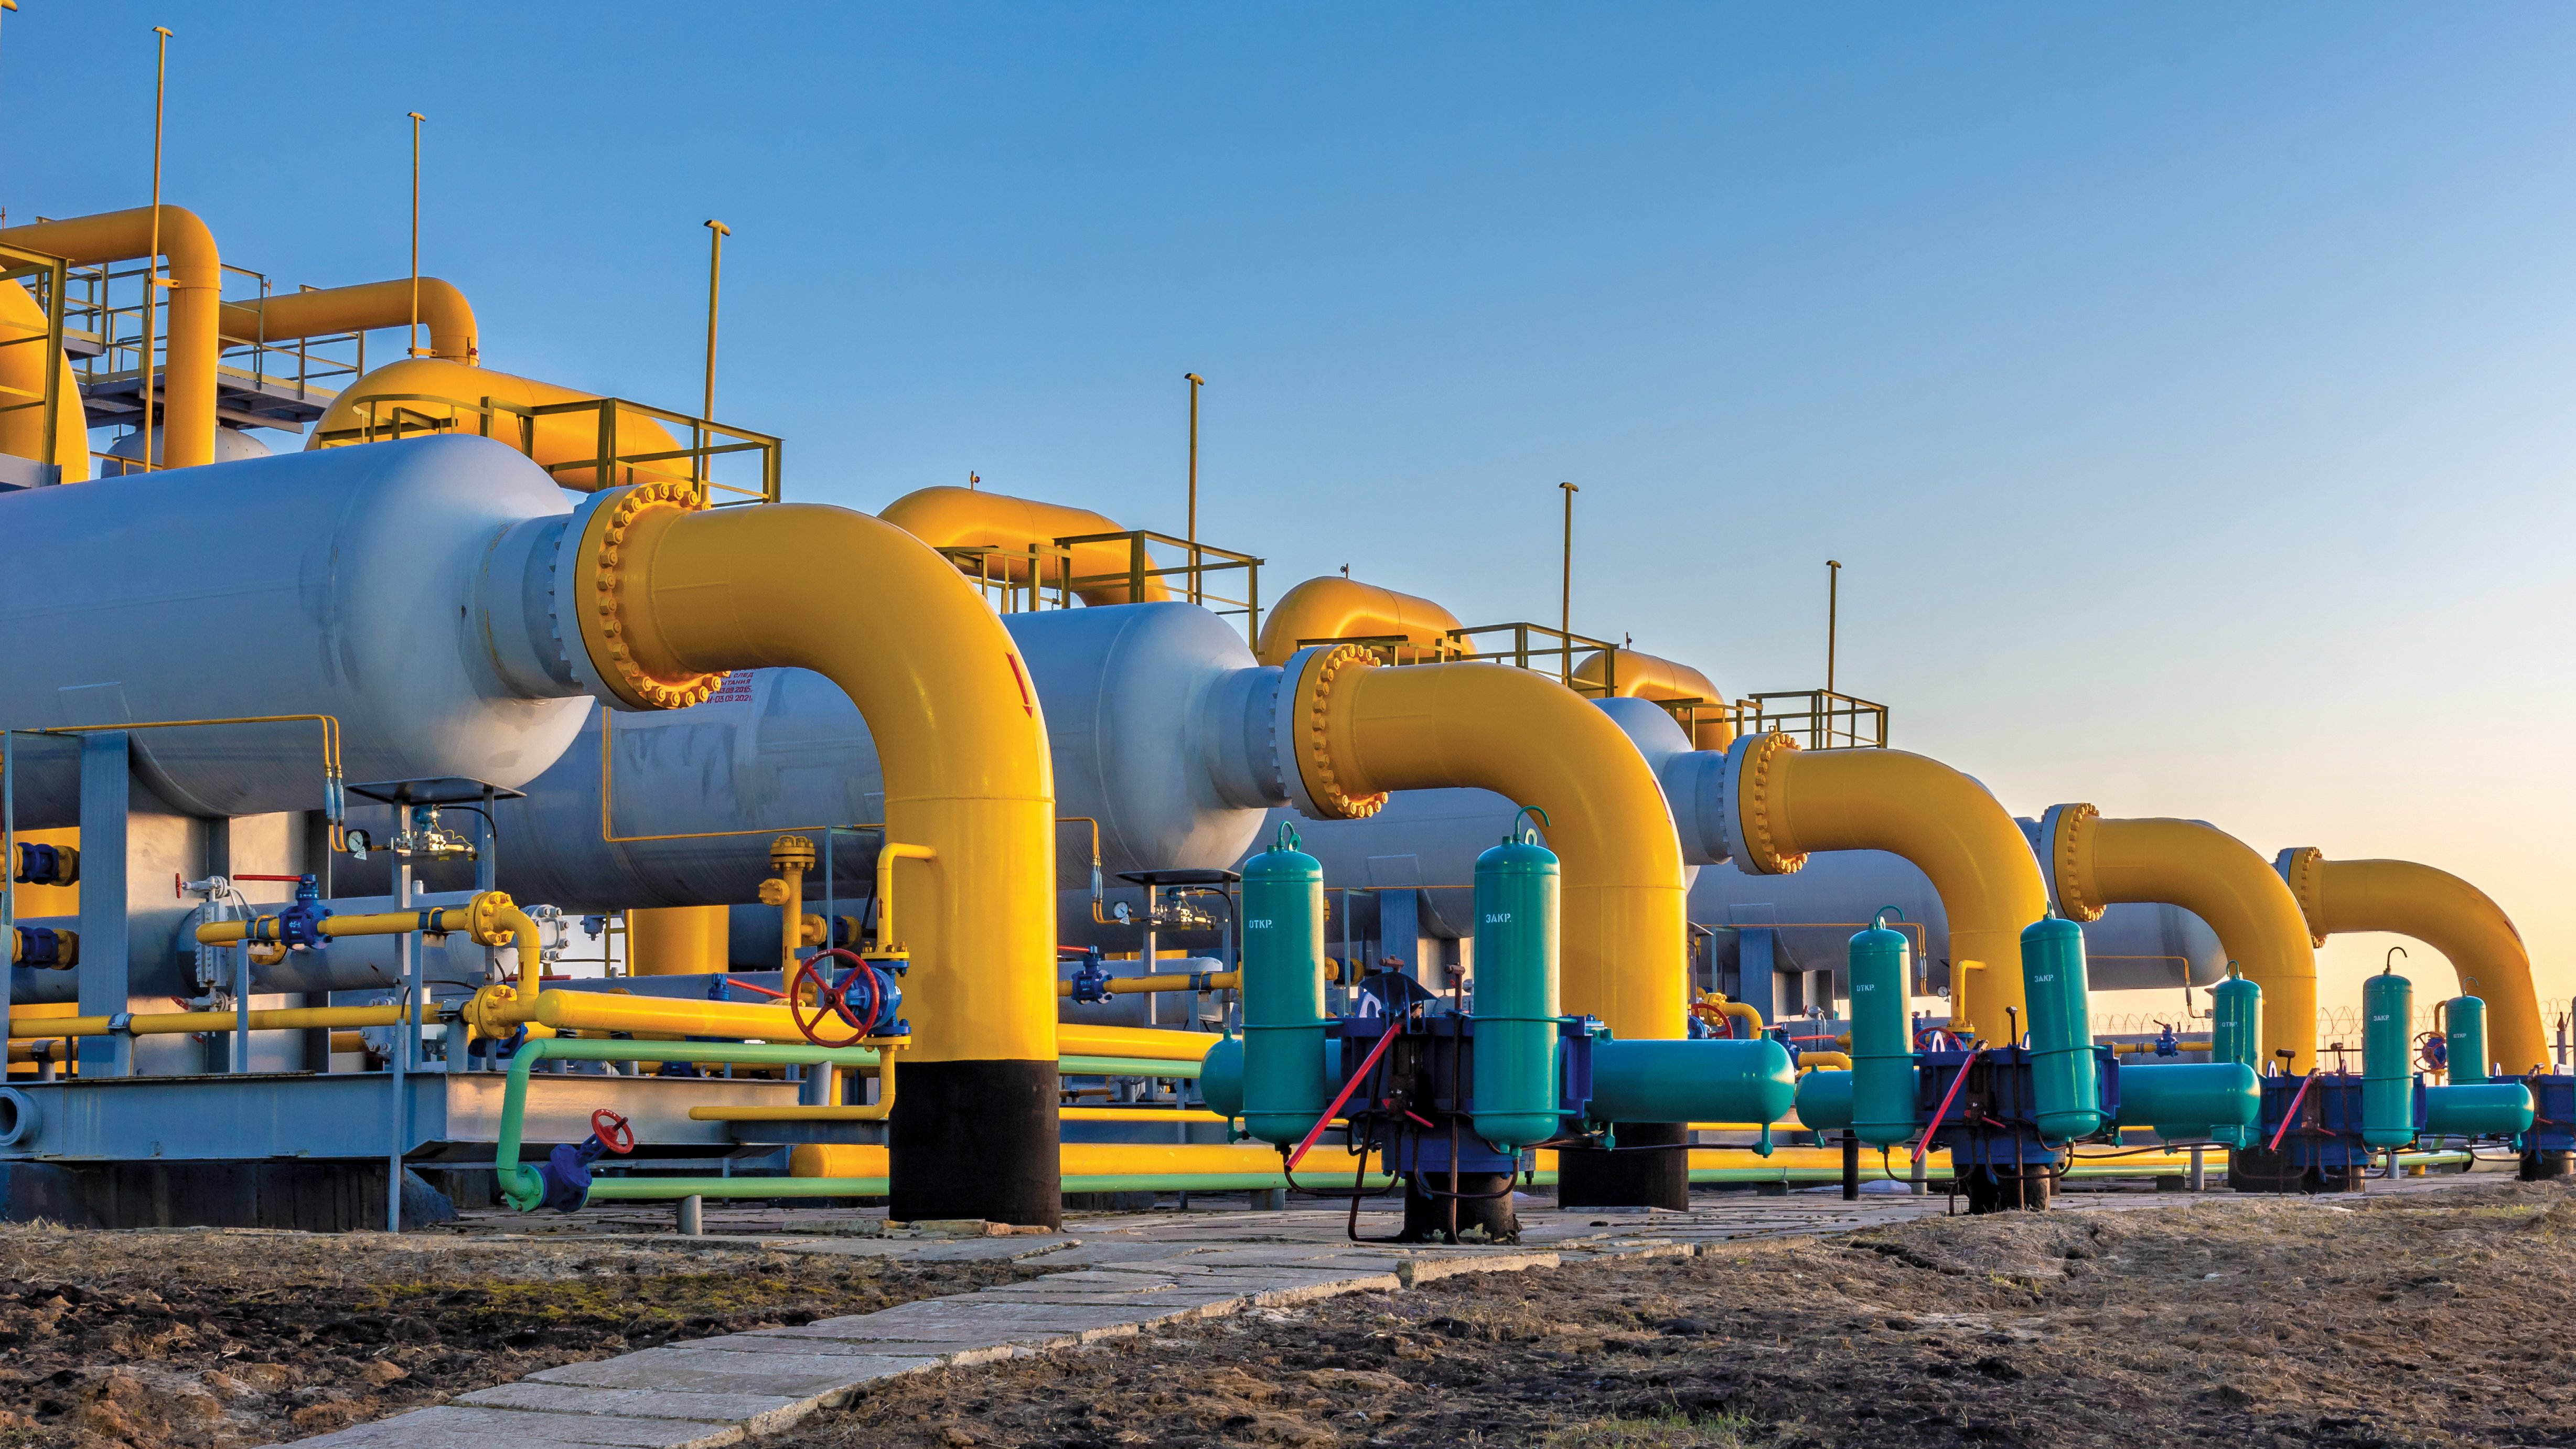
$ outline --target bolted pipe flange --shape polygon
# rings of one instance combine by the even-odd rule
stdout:
[[[2108,903],[2093,898],[2094,850],[2099,812],[2090,802],[2055,805],[2043,813],[2037,843],[2051,905],[2062,917],[2081,923],[2100,919]]]
[[[1769,813],[1780,789],[1779,775],[1788,757],[1800,747],[1785,733],[1739,736],[1727,751],[1718,798],[1718,818],[1729,858],[1747,874],[1794,874],[1807,863],[1806,852],[1788,853]]]
[[[1309,814],[1320,819],[1364,819],[1377,813],[1387,802],[1387,791],[1353,791],[1354,762],[1335,759],[1334,725],[1337,683],[1341,688],[1337,707],[1348,709],[1349,683],[1358,673],[1379,666],[1374,654],[1362,645],[1344,644],[1308,651],[1283,723],[1306,794],[1317,808]]]
[[[2299,907],[2314,947],[2324,947],[2327,938],[2323,897],[2325,858],[2317,847],[2293,847],[2282,850],[2274,860],[2274,868],[2288,886]]]
[[[631,485],[615,493],[591,511],[574,552],[573,601],[582,643],[607,690],[631,708],[657,710],[685,708],[703,702],[720,687],[722,675],[699,672],[658,674],[639,650],[638,632],[627,611],[625,560],[654,528],[701,509],[704,503],[694,486],[671,481]]]

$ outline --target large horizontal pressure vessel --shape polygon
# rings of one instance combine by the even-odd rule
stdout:
[[[311,714],[337,718],[349,782],[458,776],[518,787],[552,764],[591,713],[586,698],[523,698],[502,682],[478,620],[485,572],[515,566],[493,552],[514,522],[569,512],[567,496],[535,465],[502,443],[445,437],[393,445],[343,447],[0,494],[0,535],[9,541],[8,587],[0,592],[0,723],[16,729]],[[226,817],[323,806],[320,725],[299,723],[135,731],[132,741],[137,778],[178,813]],[[38,749],[20,773],[15,809],[21,829],[78,823],[73,751]]]
[[[1714,1122],[1764,1124],[1777,1121],[1792,1108],[1796,1090],[1795,1073],[1784,1045],[1767,1037],[1749,1040],[1599,1040],[1593,1043],[1591,1117],[1596,1122]]]
[[[599,727],[588,728],[521,799],[500,805],[500,885],[521,900],[551,902],[572,911],[747,902],[768,874],[769,833],[882,821],[883,779],[867,726],[845,694],[822,676],[793,668],[738,672],[711,701],[683,710],[615,715],[611,826],[619,837],[683,836],[679,839],[604,841]],[[1243,745],[1241,683],[1259,671],[1238,633],[1205,609],[1170,603],[1026,612],[1005,619],[1028,665],[1047,725],[1057,794],[1059,882],[1075,912],[1087,920],[1092,831],[1096,822],[1107,885],[1119,871],[1230,866],[1242,857],[1264,820],[1259,801],[1229,801],[1218,780]],[[836,834],[832,861],[836,894],[854,902],[871,891],[876,832]],[[1184,937],[1165,944],[1195,948],[1208,943]],[[806,891],[819,901],[819,874]]]
[[[2259,1111],[2260,1087],[2253,1069],[2238,1060],[2203,1063],[2123,1063],[2117,1071],[2118,1121],[2123,1127],[2148,1126],[2166,1141],[2231,1140],[2234,1132],[2252,1125]]]

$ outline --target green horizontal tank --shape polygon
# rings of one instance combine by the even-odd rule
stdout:
[[[2479,1084],[2489,1080],[2490,1059],[2487,1043],[2484,1001],[2476,996],[2462,995],[2444,1003],[2446,1028],[2445,1035],[2449,1083],[2454,1086]]]
[[[1834,1131],[1850,1129],[1854,1122],[1854,1072],[1819,1069],[1806,1072],[1798,1078],[1794,1096],[1794,1106],[1802,1128],[1815,1131]]]
[[[2097,1056],[2090,1037],[2088,992],[2082,928],[2053,913],[2024,929],[2020,939],[2032,1062],[2035,1123],[2043,1140],[2062,1142],[2090,1136],[2102,1127]]]
[[[1557,1052],[1559,1033],[1559,861],[1516,817],[1512,835],[1480,854],[1474,867],[1474,926],[1475,1014],[1471,1081],[1474,1131],[1494,1147],[1511,1149],[1557,1136],[1560,1128]]]
[[[1592,1050],[1593,1093],[1589,1115],[1596,1122],[1714,1122],[1768,1124],[1788,1113],[1795,1098],[1796,1076],[1786,1049],[1779,1041],[1768,1039],[1595,1040]]]
[[[1243,1055],[1241,1115],[1247,1134],[1285,1147],[1305,1138],[1330,1104],[1334,1085],[1324,1076],[1323,879],[1321,862],[1301,851],[1295,831],[1283,821],[1272,848],[1248,858],[1241,873]]]
[[[2256,1123],[2260,1106],[2260,1085],[2252,1068],[2241,1062],[2225,1061],[2206,1063],[2122,1064],[2117,1071],[2118,1121],[2122,1127],[2148,1126],[2167,1141],[2227,1140]]]
[[[1209,1109],[1229,1119],[1241,1116],[1243,1107],[1243,1041],[1228,1034],[1212,1046],[1202,1062],[1199,1090]]]
[[[2410,1057],[2412,1006],[2411,982],[2388,969],[2363,981],[2363,1141],[2374,1148],[2401,1147],[2415,1139],[2414,1080]]]
[[[2522,1083],[2489,1082],[2426,1088],[2426,1133],[2439,1136],[2518,1137],[2530,1129],[2536,1117],[2531,1091]]]
[[[1884,912],[1876,923],[1850,938],[1847,955],[1851,1021],[1850,1128],[1865,1145],[1885,1147],[1911,1140],[1918,1126],[1916,1066],[1908,1020],[1908,940],[1902,933],[1884,927]]]

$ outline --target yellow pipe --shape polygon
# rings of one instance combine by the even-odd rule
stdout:
[[[889,839],[880,846],[876,864],[878,941],[880,951],[899,951],[903,949],[901,938],[895,929],[895,865],[901,859],[933,864],[937,859],[937,852],[930,847],[897,842]]]
[[[897,1097],[897,1049],[882,1050],[878,1069],[881,1085],[879,1100],[871,1104],[843,1104],[833,1100],[841,1094],[840,1068],[826,1063],[820,1069],[829,1074],[823,1094],[828,1105],[787,1105],[781,1106],[723,1105],[691,1107],[690,1120],[758,1122],[825,1121],[889,1121]]]
[[[382,1006],[263,1009],[248,1013],[251,1031],[294,1030],[393,1025],[402,1019],[402,1007]],[[239,1013],[228,1011],[135,1014],[128,1018],[128,1030],[133,1036],[230,1032],[240,1024]],[[11,1038],[92,1037],[112,1034],[112,1016],[58,1017],[27,1019],[13,1013],[10,1025]],[[425,1023],[437,1019],[434,1010],[424,1014],[424,1004],[415,1003],[411,1009],[413,1021]]]
[[[1380,809],[1389,790],[1467,786],[1488,789],[1547,813],[1546,841],[1562,862],[1561,938],[1564,1010],[1601,1018],[1620,1039],[1671,1039],[1684,1034],[1686,941],[1685,888],[1677,834],[1661,788],[1642,755],[1607,714],[1540,673],[1498,665],[1458,663],[1384,669],[1359,645],[1312,650],[1294,682],[1295,767],[1323,818],[1363,818]]]
[[[729,908],[721,905],[687,907],[637,908],[627,915],[627,962],[629,974],[641,976],[723,973],[729,969]]]
[[[2001,1041],[2007,1030],[2007,1008],[2025,1017],[2019,933],[2046,913],[2047,890],[2027,842],[2008,812],[1976,780],[1927,757],[1891,750],[1800,751],[1789,737],[1777,733],[1736,742],[1727,791],[1738,819],[1728,823],[1745,847],[1734,856],[1737,867],[1754,874],[1786,874],[1801,868],[1809,851],[1880,848],[1901,856],[1926,872],[1942,901],[1949,925],[1953,1023],[1961,1033]]]
[[[795,1043],[803,1040],[786,1008],[772,1005],[557,990],[529,992],[503,985],[483,988],[463,1007],[464,1020],[489,1037],[507,1036],[517,1025],[530,1023],[557,1030],[670,1034],[675,1037],[707,1036]]]
[[[2462,993],[2478,996],[2488,1004],[2489,1053],[2510,1078],[2535,1068],[2548,1071],[2552,1060],[2526,948],[2512,922],[2490,897],[2463,879],[2430,866],[2394,860],[2327,861],[2313,846],[2284,851],[2274,864],[2291,889],[2313,944],[2321,946],[2329,935],[2379,930],[2409,936],[2442,951],[2457,972]]]
[[[1692,729],[1693,749],[1701,751],[1725,751],[1736,738],[1724,695],[1705,673],[1687,664],[1624,648],[1617,652],[1616,680],[1609,692],[1616,696],[1641,698],[1651,701],[1698,700],[1705,711],[1695,716]],[[1583,658],[1573,670],[1575,684],[1599,690],[1609,669],[1607,651],[1597,651]]]
[[[1055,1062],[1054,792],[1045,731],[1027,668],[1008,633],[974,587],[937,554],[891,524],[843,509],[799,503],[700,512],[687,485],[646,484],[607,497],[590,511],[564,598],[586,601],[576,612],[581,644],[618,700],[629,708],[681,708],[707,698],[725,670],[764,667],[813,668],[844,689],[867,722],[883,767],[887,836],[931,850],[925,903],[907,913],[911,967],[906,989],[918,1009],[914,1062]],[[871,580],[865,592],[845,587],[853,576]]]
[[[2286,882],[2252,849],[2208,824],[2178,819],[2103,819],[2089,803],[2053,807],[2043,839],[2059,908],[2069,919],[2095,920],[2109,903],[2167,903],[2196,913],[2217,933],[2225,954],[2262,989],[2261,1061],[2269,1065],[2283,1049],[2292,1053],[2284,1068],[2292,1073],[2308,1071],[2315,1063],[2317,978],[2308,926]]]
[[[88,426],[75,372],[68,355],[56,349],[48,360],[44,339],[50,335],[50,320],[26,288],[13,284],[0,288],[0,344],[0,384],[0,405],[12,408],[0,416],[0,453],[58,465],[63,482],[80,481],[88,478]],[[45,410],[41,404],[51,365],[57,410],[52,451],[45,448]]]
[[[1810,1050],[1799,1053],[1798,1068],[1800,1072],[1817,1069],[1852,1070],[1852,1062],[1848,1054],[1840,1051],[1822,1050]]]
[[[1209,1033],[1062,1023],[1055,1030],[1061,1055],[1200,1062],[1222,1037]]]
[[[402,360],[373,370],[341,392],[315,427],[307,448],[323,446],[323,435],[373,425],[387,439],[439,430],[466,435],[488,434],[526,453],[563,486],[585,492],[598,491],[599,416],[591,410],[556,413],[525,420],[515,413],[497,412],[487,420],[480,409],[484,398],[522,408],[598,401],[594,394],[438,358]],[[615,451],[624,455],[683,453],[683,444],[653,419],[620,409],[614,419]],[[616,468],[612,485],[656,481],[687,483],[693,466],[692,458],[681,456]]]
[[[521,989],[533,992],[541,978],[541,939],[537,924],[502,891],[486,891],[461,906],[404,911],[326,915],[315,924],[316,933],[331,938],[406,934],[416,930],[431,933],[463,933],[478,944],[489,946],[515,945],[518,949]],[[227,945],[245,940],[274,944],[282,940],[280,918],[272,915],[253,919],[203,923],[194,929],[195,940],[204,945]]]
[[[1282,1159],[1279,1149],[1266,1144],[1114,1144],[1062,1143],[1058,1151],[1061,1170],[1065,1176],[1153,1175],[1210,1176],[1278,1173]],[[874,1144],[830,1144],[797,1145],[790,1153],[790,1175],[797,1177],[873,1177],[886,1175],[886,1148]],[[1319,1142],[1299,1168],[1299,1179],[1329,1186],[1334,1174],[1341,1174],[1345,1186],[1359,1159],[1338,1141]],[[1371,1169],[1383,1172],[1383,1158],[1372,1157]]]
[[[1692,1008],[1696,1014],[1744,1021],[1748,1028],[1747,1035],[1758,1037],[1766,1027],[1758,1009],[1746,1003],[1729,1000],[1720,995],[1710,994],[1702,997]]]
[[[271,343],[330,334],[408,326],[414,315],[414,281],[407,277],[386,281],[291,293],[222,304],[222,328],[225,338],[238,342]],[[442,279],[424,276],[417,279],[417,317],[430,333],[430,351],[435,358],[470,366],[479,360],[478,328],[472,307],[459,289]]]
[[[1413,664],[1475,654],[1472,644],[1448,636],[1462,626],[1454,614],[1431,600],[1340,577],[1329,576],[1307,580],[1293,587],[1273,606],[1262,623],[1256,653],[1261,663],[1278,667],[1306,641],[1401,637],[1407,644],[1397,650],[1397,663]]]
[[[1171,991],[1236,990],[1240,985],[1240,971],[1228,971],[1201,975],[1171,974],[1111,978],[1104,986],[1109,994],[1142,994]],[[1055,992],[1060,999],[1072,996],[1072,983],[1068,980],[1059,980]]]
[[[802,878],[820,859],[811,839],[797,835],[781,835],[772,842],[768,863],[779,875],[762,883],[759,894],[763,903],[781,909],[780,970],[790,977],[797,971],[801,946],[820,943],[805,940],[807,921],[803,908]],[[822,938],[828,941],[828,926]]]
[[[168,258],[168,351],[161,391],[162,466],[174,468],[214,463],[221,268],[219,249],[202,220],[185,208],[164,204],[0,230],[0,242],[58,256],[79,265],[147,258],[157,228],[161,254]]]
[[[989,576],[1022,588],[1029,584],[1031,549],[1038,550],[1038,587],[1051,588],[1068,578],[1097,580],[1076,593],[1088,605],[1132,603],[1130,549],[1124,540],[1106,540],[1071,546],[1069,559],[1055,553],[1055,539],[1129,531],[1106,516],[1087,510],[951,486],[934,486],[903,495],[883,509],[878,517],[936,549],[974,547],[994,550],[985,563]],[[1160,602],[1173,597],[1161,579],[1147,578],[1141,601]],[[958,560],[957,568],[973,573],[974,565]]]

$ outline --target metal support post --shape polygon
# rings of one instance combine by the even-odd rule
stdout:
[[[2188,1190],[2194,1194],[2205,1191],[2204,1145],[2196,1144],[2189,1147],[2189,1165],[2187,1179]]]
[[[120,730],[85,734],[80,737],[80,826],[82,834],[81,957],[77,970],[79,1011],[84,1015],[118,1017],[131,1011],[128,866],[130,783],[130,734]],[[133,1039],[128,1033],[114,1032],[78,1040],[78,1059],[82,1076],[130,1076],[133,1070]]]
[[[676,1231],[680,1236],[697,1237],[704,1235],[703,1218],[703,1196],[691,1195],[676,1200]]]
[[[9,946],[12,962],[0,972],[0,1084],[6,1081],[6,1047],[11,1038],[9,1025],[13,999],[15,944],[15,906],[14,883],[16,860],[14,804],[14,782],[16,777],[11,754],[16,731],[0,730],[0,942]]]
[[[1860,1195],[1860,1141],[1855,1133],[1847,1130],[1841,1136],[1842,1199],[1846,1201],[1857,1201]]]
[[[395,939],[401,986],[397,992],[398,1019],[394,1026],[388,1069],[392,1100],[389,1116],[394,1137],[388,1157],[387,1232],[401,1232],[400,1210],[408,1129],[406,1072],[417,1036],[411,1009],[416,986],[417,934],[406,932]],[[396,858],[396,896],[398,909],[410,909],[413,895],[413,874],[409,858]]]

